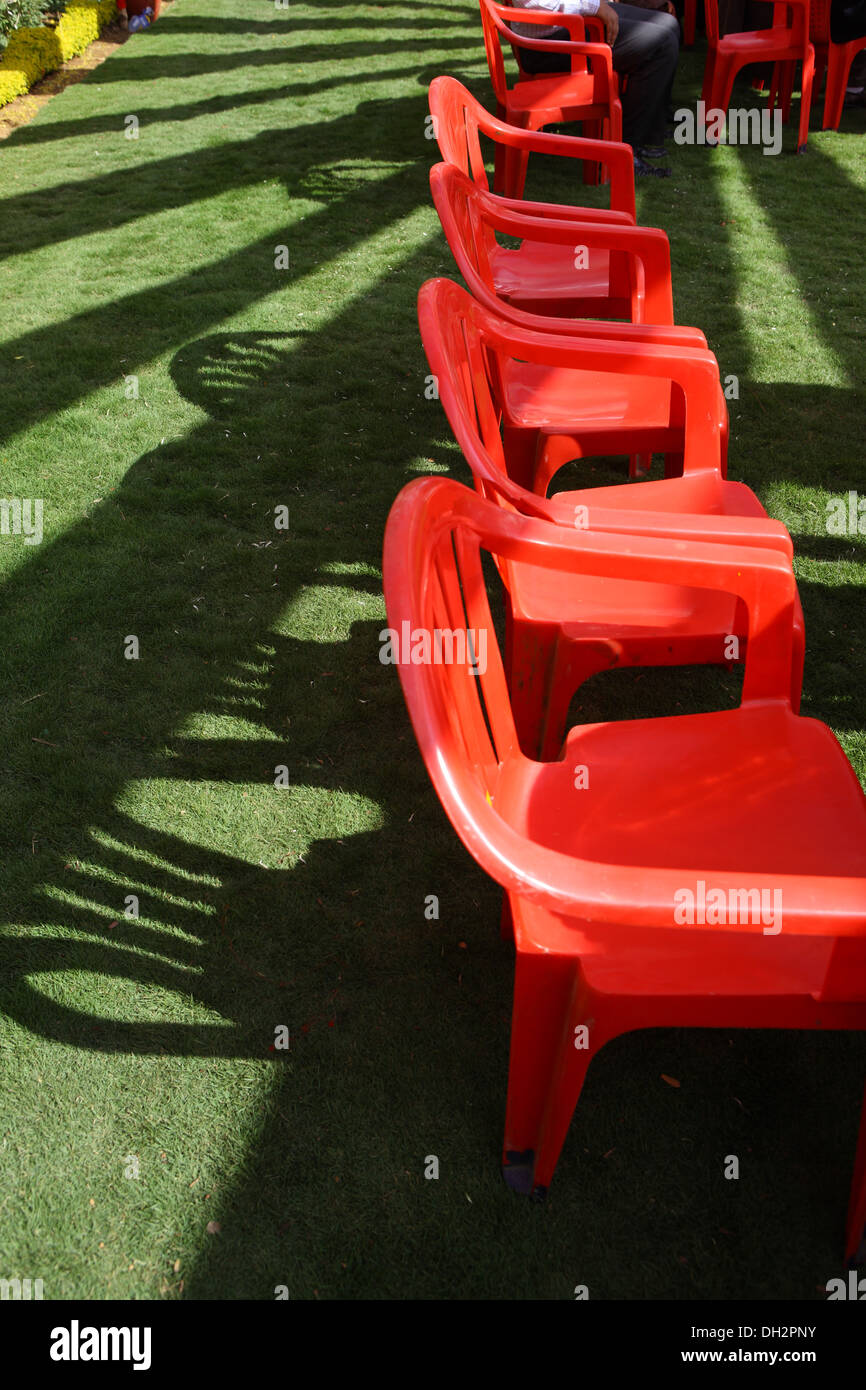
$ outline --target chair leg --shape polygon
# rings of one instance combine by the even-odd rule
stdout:
[[[514,937],[514,929],[513,916],[508,893],[504,891],[500,920],[500,935],[503,940],[509,941],[513,941]]]
[[[629,477],[632,479],[641,479],[646,477],[651,470],[652,464],[652,453],[632,454],[629,459]]]
[[[715,57],[715,50],[709,46],[706,56],[702,88],[701,99],[705,104],[705,110],[710,108],[714,88],[714,76],[716,64]]]
[[[692,47],[695,41],[696,23],[696,0],[685,0],[684,19],[683,27],[684,29],[684,47]]]
[[[582,162],[582,181],[585,186],[597,186],[600,181],[600,169],[598,164],[594,162]],[[604,139],[604,122],[595,120],[582,122],[581,134],[590,139]]]
[[[815,61],[814,47],[809,43],[803,63],[800,121],[798,141],[798,153],[804,153],[807,144]]]
[[[532,490],[534,486],[534,476],[536,454],[538,443],[538,431],[506,424],[503,430],[503,451],[509,478],[520,486]]]
[[[767,108],[772,114],[778,97],[779,77],[779,64],[775,63],[773,66],[768,97],[768,104]],[[756,85],[757,79],[752,84],[752,90],[763,90],[763,79],[759,88]]]
[[[828,51],[827,74],[823,121],[823,129],[837,130],[842,116],[846,83],[850,67],[851,57],[845,50],[847,46],[831,44]]]
[[[535,1153],[533,1194],[538,1198],[543,1197],[549,1186],[565,1140],[593,1057],[617,1030],[608,1031],[609,1020],[599,1020],[599,998],[582,988],[578,978],[554,1067],[546,1089],[546,1106]],[[576,1030],[582,1026],[587,1031],[582,1038]],[[585,1042],[587,1046],[578,1046],[578,1042]]]
[[[712,106],[708,105],[707,110],[719,109],[727,113],[731,100],[734,80],[739,69],[734,63],[727,61],[718,65],[714,78],[714,91],[712,95]]]
[[[502,195],[506,185],[506,168],[509,152],[509,147],[496,143],[494,157],[494,169],[493,192]]]
[[[540,761],[553,761],[560,757],[565,734],[569,708],[574,697],[584,683],[595,675],[618,667],[622,659],[622,650],[619,644],[610,641],[566,638],[560,630],[550,648],[546,685],[539,723],[539,734],[536,755]]]
[[[507,173],[506,186],[506,196],[517,199],[522,198],[524,194],[528,162],[528,152],[522,149],[510,148],[506,164]]]
[[[860,1248],[866,1241],[866,1092],[864,1097],[846,1225],[846,1234],[845,1257],[846,1261],[853,1261],[858,1255]]]
[[[781,64],[782,72],[781,82],[782,102],[782,116],[783,124],[787,125],[790,119],[795,71],[795,63]]]
[[[502,1173],[510,1189],[527,1196],[548,1185],[574,1105],[594,1051],[594,1028],[590,1026],[587,1049],[574,1047],[575,1034],[569,1026],[575,1011],[575,995],[578,989],[576,963],[568,958],[517,951]],[[562,1081],[561,1055],[570,1049],[576,1064],[567,1079],[568,1095],[557,1104],[551,1092]],[[536,1159],[543,1145],[545,1152],[544,1183],[538,1183]],[[571,1101],[564,1128],[561,1122],[561,1110]],[[563,1131],[555,1155],[552,1150],[559,1129]]]

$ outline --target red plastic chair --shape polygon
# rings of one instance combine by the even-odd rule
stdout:
[[[844,43],[834,43],[830,36],[830,0],[811,0],[809,23],[810,37],[815,48],[816,60],[815,83],[819,84],[825,68],[827,73],[823,118],[823,129],[838,129],[842,114],[845,92],[851,65],[856,54],[866,47],[866,36]]]
[[[605,332],[605,324],[596,335],[535,334],[491,315],[479,306],[486,336],[498,344],[497,404],[501,410],[511,474],[538,493],[545,493],[553,476],[565,463],[585,457],[624,455],[634,458],[664,453],[667,478],[697,468],[726,471],[727,412],[714,356],[707,349],[673,343],[647,341],[643,335],[628,339]],[[681,366],[692,381],[701,378],[703,425],[713,433],[700,435],[686,431],[682,390],[671,385]],[[531,342],[534,352],[524,351]]]
[[[793,64],[802,63],[802,78],[798,152],[804,152],[807,142],[815,59],[814,49],[809,39],[809,0],[774,0],[774,26],[770,29],[719,36],[718,0],[704,0],[708,46],[702,95],[706,112],[716,109],[728,112],[734,79],[740,69],[754,63],[772,62],[776,65],[771,105],[779,82],[783,84],[783,115],[787,120],[793,77]],[[792,13],[788,23],[788,10]]]
[[[472,293],[487,307],[532,329],[626,339],[617,326],[576,319],[577,314],[624,315],[643,326],[644,320],[657,327],[640,335],[642,340],[707,346],[699,330],[674,329],[668,240],[661,230],[599,223],[567,222],[562,208],[557,219],[533,217],[537,205],[504,200],[477,186],[454,165],[440,164],[431,171],[431,191],[449,245]],[[630,456],[630,476],[643,476],[652,461],[646,454],[636,453]],[[497,241],[497,233],[520,239],[520,247],[506,247]],[[727,456],[728,420],[723,399],[723,459]]]
[[[388,623],[396,633],[455,632],[482,660],[399,664],[399,674],[417,740],[438,797],[465,847],[507,893],[517,951],[503,1161],[504,1178],[515,1191],[541,1196],[547,1191],[591,1060],[605,1043],[624,1032],[649,1027],[866,1028],[866,801],[853,771],[828,727],[793,714],[789,701],[794,583],[789,561],[777,551],[571,531],[507,512],[448,479],[412,482],[396,499],[386,527],[383,573]],[[540,763],[525,757],[519,747],[481,564],[482,549],[504,564],[537,567],[553,590],[576,578],[706,589],[739,599],[748,611],[750,639],[740,708],[713,713],[582,725],[571,729],[559,761]]]
[[[434,79],[429,89],[429,102],[434,131],[443,159],[459,168],[483,189],[490,189],[479,137],[483,135],[494,144],[498,161],[503,163],[509,150],[528,159],[530,153],[546,154],[592,162],[606,161],[610,176],[610,207],[606,209],[581,207],[581,214],[588,220],[635,224],[635,199],[633,153],[630,146],[572,136],[525,130],[492,115],[455,78],[443,75]],[[534,209],[549,216],[572,215],[573,209],[562,205],[534,203]],[[512,205],[523,206],[522,200],[505,199]]]
[[[522,260],[526,253],[542,269],[536,280],[527,279],[532,297],[521,298],[520,321],[529,329],[557,326],[554,330],[634,342],[638,336],[627,336],[604,324],[567,318],[533,316],[523,310],[555,310],[559,313],[612,313],[622,308],[634,318],[645,318],[662,327],[639,334],[639,340],[707,346],[704,337],[691,329],[674,329],[670,285],[670,254],[666,234],[651,228],[615,227],[533,217],[504,205],[502,200],[474,184],[452,165],[440,164],[431,171],[432,192],[446,237],[470,289],[494,311],[520,293]],[[564,286],[578,249],[581,258],[590,254],[600,261],[613,250],[619,258],[617,288],[630,290],[631,302],[621,303],[619,299],[587,300],[581,292],[566,300]],[[573,449],[570,430],[546,430],[545,435],[564,435],[559,444],[548,438],[548,449],[558,450],[556,467],[589,450]],[[610,452],[628,452],[631,477],[640,477],[648,471],[652,449],[613,449],[613,435],[609,433]],[[726,402],[719,391],[723,467],[727,464],[728,419]],[[507,249],[495,242],[496,231],[522,238],[519,249]],[[614,427],[609,398],[601,405],[602,417]],[[669,472],[678,471],[678,449],[670,449]],[[542,291],[554,294],[558,285],[563,291],[559,300],[541,298]],[[560,393],[560,414],[571,409],[565,392]],[[581,277],[586,271],[573,271],[575,291],[583,288]],[[545,404],[550,404],[550,385],[545,390]],[[508,317],[518,318],[510,303]]]
[[[712,423],[712,354],[688,350],[679,355],[633,347],[634,369],[622,353],[598,354],[594,342],[520,334],[493,320],[461,289],[445,279],[423,285],[418,307],[421,336],[442,404],[479,491],[499,504],[565,526],[667,537],[672,545],[695,539],[772,547],[792,559],[791,539],[783,525],[769,519],[751,489],[722,478]],[[575,578],[569,587],[551,586],[544,575],[513,564],[503,578],[511,601],[507,610],[507,661],[514,711],[523,749],[544,759],[557,756],[573,694],[590,675],[618,666],[731,663],[743,657],[749,635],[743,612],[720,596],[649,586],[598,584]],[[505,358],[516,350],[528,365],[565,364],[576,382],[585,363],[600,371],[648,371],[647,384],[658,385],[658,373],[673,373],[685,395],[686,423],[694,419],[694,449],[683,477],[665,481],[562,492],[549,499],[531,485],[522,466],[516,470],[500,431],[501,408],[496,396]],[[804,651],[804,624],[798,598],[795,604],[791,696],[794,707],[799,707]]]
[[[519,151],[527,158],[530,152],[558,155],[594,164],[605,158],[610,174],[610,209],[601,209],[504,199],[499,200],[504,206],[536,216],[582,220],[604,226],[635,226],[633,154],[630,147],[581,138],[523,131],[489,114],[461,84],[451,77],[439,77],[431,84],[429,96],[434,131],[444,160],[462,171],[485,191],[490,191],[479,136],[491,139],[501,159],[508,150]],[[500,286],[514,304],[527,301],[527,307],[547,305],[550,313],[569,312],[618,317],[632,317],[630,305],[632,290],[628,264],[623,257],[598,243],[589,252],[589,267],[578,269],[564,247],[558,265],[551,262],[554,247],[525,243],[518,257],[511,255],[503,248],[496,254],[508,281]]]
[[[556,26],[569,29],[576,39],[564,41],[530,39],[513,33],[507,24],[517,22],[549,28],[549,18],[537,11],[509,8],[496,4],[494,0],[480,0],[485,49],[499,117],[516,126],[533,132],[551,124],[581,121],[601,125],[606,136],[619,143],[622,138],[622,114],[609,44],[583,42],[584,28],[581,18],[556,13]],[[508,88],[503,53],[503,45],[567,53],[571,58],[571,71],[542,77],[523,75],[513,88]],[[527,157],[525,151],[510,149],[503,154],[499,154],[494,173],[494,189],[511,197],[521,197],[524,187]]]
[[[503,200],[475,184],[453,164],[441,163],[430,171],[431,192],[447,241],[462,271],[468,261],[491,295],[528,314],[571,320],[587,316],[661,325],[674,324],[669,241],[660,229],[583,220],[580,209],[561,209],[558,218],[544,216],[544,205]],[[521,240],[519,247],[503,245],[498,236]],[[598,333],[597,323],[589,329]]]

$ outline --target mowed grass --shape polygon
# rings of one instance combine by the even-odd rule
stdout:
[[[433,470],[467,479],[437,402],[428,400],[413,301],[425,277],[454,273],[427,194],[426,85],[440,71],[456,73],[490,104],[477,11],[471,2],[275,7],[271,0],[178,0],[166,15],[0,146],[0,489],[6,498],[44,498],[44,542],[0,537],[2,665],[2,963],[0,967],[0,1277],[43,1278],[46,1298],[270,1298],[284,1284],[293,1298],[568,1298],[584,1283],[593,1298],[815,1298],[840,1269],[842,1228],[866,1058],[860,1036],[662,1031],[621,1038],[596,1059],[545,1208],[514,1199],[497,1173],[507,1066],[512,959],[497,935],[499,896],[456,841],[425,778],[393,670],[379,663],[381,534],[392,498],[409,478]],[[805,158],[746,149],[676,149],[673,179],[640,184],[639,218],[670,233],[678,320],[703,327],[726,375],[737,376],[730,465],[794,531],[808,636],[804,709],[834,727],[864,777],[863,539],[826,534],[826,500],[860,484],[863,463],[862,111],[833,135],[814,130]],[[573,174],[540,160],[529,189],[563,201],[585,195]],[[608,716],[641,711],[642,688],[611,685],[600,699]],[[701,50],[683,57],[677,101],[698,96]],[[685,676],[662,685],[669,703],[696,699]],[[730,1153],[741,1157],[739,1182],[722,1176]],[[289,1050],[273,1050],[278,1027],[290,1030]],[[428,1155],[439,1158],[439,1180],[424,1179]]]

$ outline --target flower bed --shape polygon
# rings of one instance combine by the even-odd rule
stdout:
[[[17,97],[24,95],[42,77],[60,66],[69,59],[80,54],[98,37],[101,30],[116,14],[116,0],[69,0],[66,9],[55,27],[42,26],[15,30],[0,58],[0,107]]]

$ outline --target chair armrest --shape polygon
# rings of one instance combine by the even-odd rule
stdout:
[[[491,116],[484,124],[479,121],[479,128],[488,138],[534,153],[577,159],[582,161],[605,164],[610,173],[610,211],[626,214],[633,223],[635,218],[634,161],[631,147],[622,143],[544,132],[528,132]],[[555,215],[556,205],[550,205],[550,215]]]
[[[623,538],[621,547],[583,533],[569,539],[563,529],[489,506],[455,481],[429,478],[410,483],[396,499],[386,529],[383,571],[389,623],[396,628],[420,620],[419,600],[439,555],[452,553],[452,535],[520,563],[535,563],[545,568],[723,590],[743,597],[752,617],[746,679],[766,638],[790,646],[795,587],[787,558],[768,550]],[[694,926],[677,921],[673,911],[683,885],[704,877],[707,888],[743,889],[742,870],[678,868],[673,846],[670,865],[610,864],[569,855],[534,841],[527,855],[527,834],[515,830],[499,811],[500,797],[518,801],[522,777],[536,778],[536,765],[511,747],[492,783],[456,749],[449,710],[441,685],[431,680],[427,668],[406,663],[397,667],[415,731],[434,787],[463,842],[485,871],[508,890],[553,912],[591,924],[694,931]],[[866,936],[866,878],[804,875],[771,873],[757,868],[748,874],[748,888],[783,891],[786,934]],[[792,716],[788,702],[789,671],[781,672],[789,652],[779,651],[777,691],[766,698],[777,713],[781,736]],[[713,930],[764,935],[761,921],[719,923]],[[557,927],[565,950],[572,928],[567,919]],[[744,702],[765,697],[744,694]]]
[[[496,196],[478,188],[478,204],[485,222],[493,230],[538,243],[572,246],[576,252],[579,247],[625,253],[641,264],[645,280],[645,317],[648,322],[657,325],[671,325],[673,318],[669,242],[666,233],[659,229],[581,221],[577,209],[572,221],[533,216],[529,211],[519,212],[510,207],[504,207]]]
[[[565,27],[571,30],[571,26],[560,22],[566,20],[578,20],[583,31],[583,19],[578,16],[566,16],[555,12],[515,9],[497,5],[491,11],[496,28],[510,44],[543,52],[560,52],[572,55],[572,69],[574,65],[574,59],[581,56],[597,60],[606,74],[608,90],[615,97],[618,89],[612,66],[612,55],[610,46],[605,43],[591,43],[573,40],[534,39],[515,33],[508,25],[515,22],[542,27]]]
[[[721,470],[721,438],[723,419],[723,402],[717,360],[708,349],[642,340],[625,342],[617,338],[540,334],[515,326],[501,319],[494,325],[488,318],[484,326],[484,338],[497,353],[514,359],[590,372],[653,378],[673,382],[682,392],[686,402],[683,473],[687,477]]]
[[[534,9],[518,6],[507,6],[496,1],[495,8],[496,15],[509,25],[515,22],[530,24],[542,28],[558,27],[569,31],[569,40],[558,40],[554,42],[586,42],[586,25],[597,17],[566,14],[555,11],[540,9]]]
[[[631,580],[719,591],[738,595],[749,610],[749,637],[741,703],[778,701],[789,705],[793,623],[796,588],[790,556],[784,550],[756,545],[743,546],[699,539],[674,539],[665,535],[619,534],[619,545],[613,545],[611,535],[585,529],[560,527],[505,511],[496,521],[497,541],[495,553],[504,560],[615,580]],[[474,492],[462,488],[470,502],[455,498],[454,513],[464,512],[468,520],[477,509]]]

